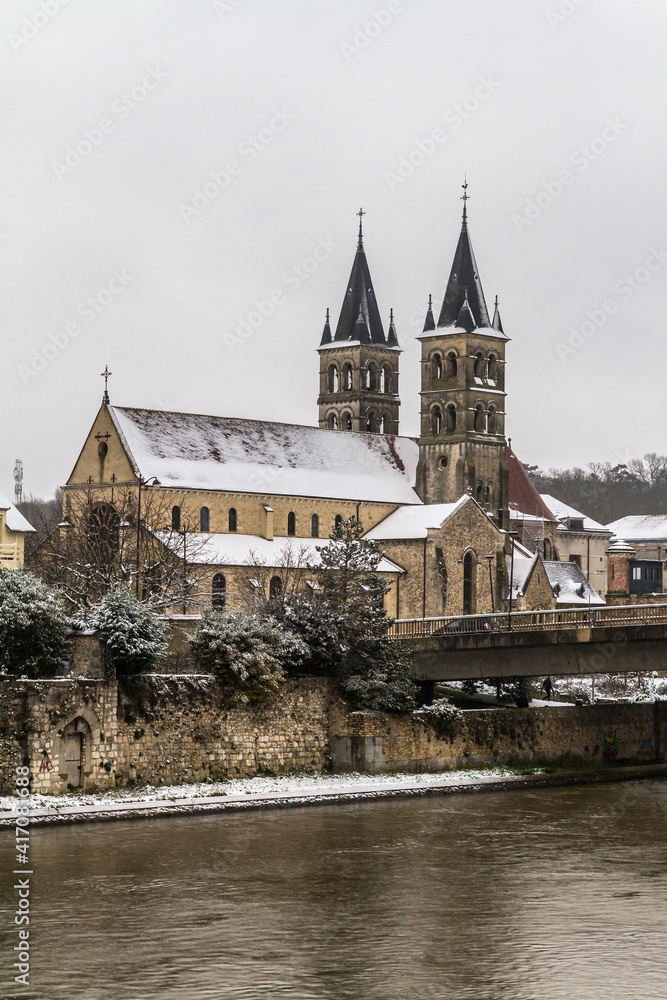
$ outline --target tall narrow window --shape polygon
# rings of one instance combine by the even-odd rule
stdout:
[[[352,367],[348,362],[343,369],[343,389],[348,391],[352,389],[353,383]]]
[[[345,412],[342,416],[342,429],[348,431],[352,431],[352,418],[350,412]]]
[[[432,380],[440,380],[443,376],[443,368],[442,359],[439,354],[434,354],[431,360],[432,376]]]
[[[209,507],[203,506],[200,511],[200,531],[205,532],[209,532],[210,528],[210,516]]]
[[[313,514],[311,518],[311,535],[314,539],[319,537],[319,518],[317,514]]]
[[[218,572],[213,578],[212,583],[212,605],[214,609],[221,610],[226,606],[226,579],[224,575]]]
[[[335,517],[334,525],[335,529],[338,529],[342,527],[343,522],[343,518],[341,514],[337,514]]]
[[[181,527],[181,507],[175,504],[172,508],[172,513],[171,522],[172,530],[179,531]]]
[[[441,433],[442,429],[442,412],[439,406],[436,406],[432,411],[432,432],[437,435]]]
[[[237,512],[235,508],[231,508],[229,511],[228,522],[228,530],[231,532],[237,532]]]
[[[485,413],[482,404],[476,404],[474,415],[474,430],[477,432],[484,432],[485,428]]]
[[[463,565],[463,615],[471,614],[475,613],[476,597],[475,560],[472,552],[468,551],[464,556]]]
[[[457,374],[457,363],[456,354],[453,352],[449,352],[446,357],[445,372],[445,377],[450,378],[456,378]]]
[[[328,416],[328,425],[329,429],[333,430],[338,429],[338,419],[336,414],[333,413]]]
[[[452,432],[456,430],[457,422],[457,417],[455,405],[450,403],[447,407],[445,412],[446,416],[446,427],[447,431]]]
[[[328,370],[328,390],[330,393],[334,393],[338,392],[339,386],[339,381],[338,370],[335,365],[331,365]]]
[[[294,536],[296,533],[296,516],[294,512],[289,512],[287,522],[287,532],[289,536]]]
[[[276,599],[280,598],[282,591],[282,582],[280,576],[273,576],[270,581],[269,588],[269,595],[271,599]]]
[[[488,412],[488,420],[487,425],[488,433],[492,434],[496,434],[496,412],[494,406],[490,406]]]

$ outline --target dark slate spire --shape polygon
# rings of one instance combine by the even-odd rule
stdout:
[[[433,295],[429,294],[429,299],[427,312],[423,329],[423,332],[427,332],[431,331],[435,329],[435,322],[433,313],[432,308],[432,296]]]
[[[470,307],[467,293],[467,289],[464,289],[464,299],[456,321],[456,326],[465,330],[469,333],[476,329],[477,325]]]
[[[360,307],[358,315],[353,331],[352,340],[363,344],[367,344],[371,342],[368,328],[361,306]]]
[[[498,298],[496,294],[495,301],[494,306],[495,306],[493,319],[492,323],[492,327],[499,332],[504,334],[502,323],[499,311]]]
[[[326,313],[326,318],[321,341],[319,346],[323,346],[332,343],[332,334],[330,324],[330,315],[329,308],[327,308]]]
[[[390,320],[387,337],[387,345],[390,347],[399,347],[394,320],[393,309],[390,309]]]
[[[363,244],[362,220],[363,210],[359,210],[360,222],[357,249],[344,300],[335,333],[334,341],[357,341],[357,325],[360,312],[364,321],[367,337],[363,342],[386,346],[387,342],[385,336],[379,310],[377,305]]]
[[[464,205],[461,231],[438,322],[438,328],[456,324],[464,303],[467,291],[468,305],[476,326],[489,328],[491,324],[467,227],[467,181],[463,184],[464,194]]]

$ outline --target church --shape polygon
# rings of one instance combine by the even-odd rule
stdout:
[[[488,310],[468,230],[467,187],[464,183],[462,226],[439,312],[430,298],[421,341],[420,436],[416,438],[399,435],[400,346],[392,313],[385,330],[364,245],[361,211],[355,255],[335,329],[328,312],[317,351],[319,358],[318,427],[112,405],[106,386],[103,401],[64,489],[65,524],[71,515],[73,494],[104,495],[106,515],[115,515],[114,498],[122,489],[138,494],[138,519],[149,517],[145,497],[159,498],[171,521],[145,525],[165,545],[176,540],[184,560],[199,564],[201,584],[187,612],[207,604],[231,608],[240,606],[242,586],[266,587],[274,594],[284,592],[295,558],[314,565],[336,522],[355,517],[384,553],[378,571],[392,585],[385,604],[392,617],[409,618],[506,611],[512,574],[513,608],[555,608],[557,599],[547,570],[558,558],[555,533],[558,521],[548,511],[506,442],[505,335],[496,297],[493,315]],[[509,534],[518,511],[542,523],[539,545]],[[304,586],[318,586],[305,572]]]

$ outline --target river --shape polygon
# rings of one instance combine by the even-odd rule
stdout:
[[[649,780],[589,787],[585,786],[168,819],[59,827],[32,830],[31,987],[10,986],[0,995],[35,1000],[210,1000],[214,998],[316,1000],[649,1000],[667,997],[667,781]],[[12,914],[13,834],[3,833],[0,842],[6,891],[3,896],[3,983],[11,983]]]

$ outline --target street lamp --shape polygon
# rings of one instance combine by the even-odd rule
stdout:
[[[142,486],[149,487],[161,484],[155,475],[145,481],[139,473],[138,480],[138,499],[137,522],[136,553],[136,596],[138,601],[140,596],[140,563],[141,547],[140,543],[141,521],[141,492]]]
[[[510,578],[509,598],[508,619],[508,630],[512,630],[512,619],[511,619],[513,600],[513,588],[514,566],[514,556],[515,538],[519,536],[519,531],[508,531],[508,535],[510,539],[511,551]]]

